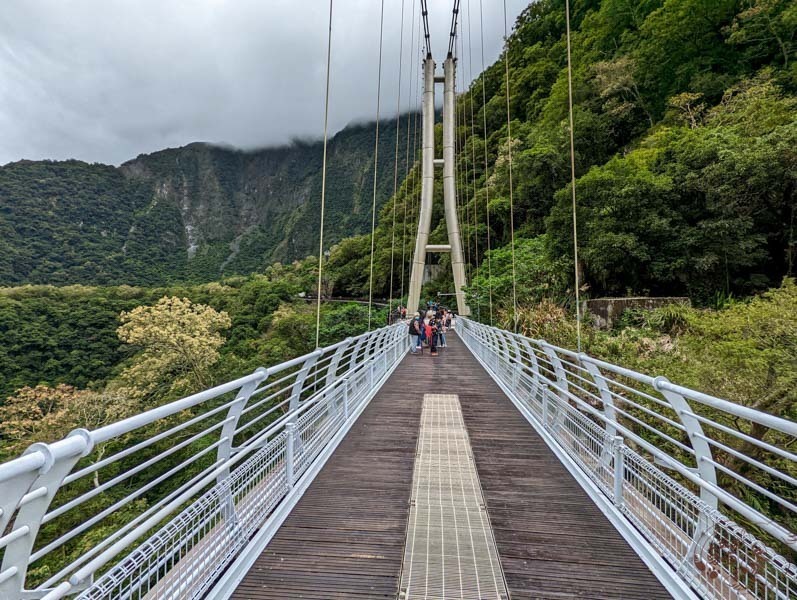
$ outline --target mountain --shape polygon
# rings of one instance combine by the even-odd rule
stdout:
[[[257,271],[276,261],[289,261],[317,253],[321,188],[322,142],[296,142],[288,146],[245,151],[202,143],[142,155],[117,167],[76,161],[21,161],[0,167],[0,284],[38,283],[61,284],[160,284],[178,281],[210,281],[225,275]],[[370,230],[373,184],[374,123],[349,126],[329,140],[325,243],[328,247],[346,236]],[[380,122],[379,164],[377,182],[377,209],[392,195],[396,122]],[[399,173],[405,173],[405,155],[399,152]]]
[[[575,244],[571,179],[568,59],[564,0],[537,0],[520,14],[502,58],[484,70],[458,98],[458,165],[460,223],[475,315],[501,314],[510,325],[515,293],[520,306],[533,306],[543,297],[573,305],[574,245],[578,246],[581,296],[685,295],[698,305],[758,294],[797,274],[797,4],[783,0],[571,0],[573,120],[577,240]],[[385,208],[376,233],[375,294],[388,294],[392,271],[406,273],[412,250],[413,225],[397,261],[403,268],[391,270],[394,239],[402,240],[403,223],[393,232],[392,207],[400,216],[417,201],[417,187],[407,186]],[[370,288],[366,269],[371,245],[356,241],[343,243],[330,257],[330,265],[340,265],[334,288],[359,295]],[[445,255],[441,279],[426,286],[424,296],[453,291]],[[437,203],[430,240],[438,244],[447,238]],[[512,143],[507,123],[507,88]],[[471,23],[466,5],[461,18]],[[513,257],[511,239],[518,245]]]

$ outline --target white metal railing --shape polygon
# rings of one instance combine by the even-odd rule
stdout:
[[[552,345],[462,318],[457,328],[464,341],[532,423],[588,479],[600,493],[666,561],[673,573],[704,598],[760,598],[784,600],[797,598],[797,567],[757,538],[767,539],[787,552],[797,551],[797,536],[785,523],[794,522],[797,499],[797,455],[790,449],[797,437],[796,423],[673,384],[664,377],[652,377]],[[769,517],[760,510],[765,504],[768,508]]]
[[[188,598],[201,596],[274,512],[334,438],[342,435],[382,382],[404,355],[408,345],[404,324],[370,332],[267,369],[261,368],[247,376],[92,431],[76,430],[59,442],[34,444],[20,457],[0,466],[0,599],[41,598],[52,600],[79,593],[81,598]]]

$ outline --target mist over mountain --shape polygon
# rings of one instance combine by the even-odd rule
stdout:
[[[202,143],[141,155],[117,167],[75,161],[21,161],[0,167],[0,284],[37,283],[62,284],[159,284],[178,281],[209,281],[225,275],[257,271],[276,261],[292,261],[317,252],[321,187],[322,142],[298,140],[288,146],[245,151]],[[329,141],[325,246],[329,247],[347,235],[363,233],[370,227],[373,186],[374,122],[349,125]],[[381,122],[377,192],[377,209],[392,195],[396,121]],[[405,153],[399,151],[399,174],[405,171]]]

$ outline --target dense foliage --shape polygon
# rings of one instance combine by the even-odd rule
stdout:
[[[168,329],[170,314],[162,318],[156,313],[139,307],[158,305],[162,298],[184,298],[228,315],[231,323],[223,329],[223,345],[215,342],[220,357],[205,375],[171,389],[171,385],[158,390],[161,399],[201,387],[199,382],[210,383],[225,381],[264,365],[274,364],[313,350],[315,337],[315,305],[297,297],[300,293],[313,289],[315,261],[310,260],[287,266],[274,264],[262,274],[224,279],[218,283],[160,288],[70,286],[66,287],[30,286],[0,289],[0,399],[25,386],[66,384],[82,389],[102,389],[110,381],[123,375],[147,347],[154,348],[157,362],[167,361],[166,350],[176,351],[178,340],[157,337]],[[321,328],[321,343],[330,344],[365,331],[368,320],[367,306],[331,303],[323,306]],[[128,334],[129,325],[125,325],[123,340],[117,334],[125,315],[136,315],[138,323],[149,330],[149,337]],[[196,325],[181,334],[180,352],[196,332],[208,325]],[[173,376],[183,377],[186,371],[172,369],[178,362],[163,370],[150,371],[150,376],[162,371],[166,380]],[[374,309],[372,316],[374,323],[384,324],[385,312]]]
[[[786,0],[580,0],[572,3],[575,142],[580,270],[587,295],[684,294],[699,304],[709,303],[717,293],[747,295],[775,286],[794,271],[794,213],[797,194],[797,155],[794,150],[797,118],[796,8]],[[563,0],[541,0],[530,5],[520,16],[508,44],[510,107],[512,121],[513,217],[519,249],[544,233],[544,247],[535,247],[531,268],[545,274],[560,272],[562,278],[525,281],[518,290],[522,297],[539,299],[542,286],[560,301],[572,293],[573,253],[564,9]],[[502,58],[484,72],[458,100],[458,170],[460,218],[474,296],[485,297],[490,287],[503,288],[509,262],[502,258],[510,238],[509,149],[506,118],[506,80]],[[377,291],[389,294],[391,261],[406,268],[412,255],[415,221],[402,222],[404,213],[416,216],[420,179],[417,164],[396,197],[383,208],[377,233]],[[331,258],[342,266],[336,283],[341,290],[361,293],[368,281],[361,268],[369,249],[367,238],[342,243]],[[435,205],[433,244],[446,242],[441,203]],[[450,277],[427,287],[430,292],[451,290]],[[391,226],[394,206],[398,217],[396,230]],[[495,300],[505,305],[510,298],[504,293]],[[518,263],[520,272],[527,268],[527,256]],[[439,179],[435,197],[442,198]]]

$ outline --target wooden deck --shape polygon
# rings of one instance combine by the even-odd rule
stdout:
[[[670,597],[638,557],[596,507],[458,338],[452,334],[439,357],[408,355],[372,401],[232,596],[238,600],[288,598],[317,599],[344,598],[396,598],[398,591],[423,393],[458,394],[511,598],[542,599],[586,598],[651,600]]]

